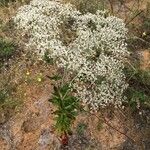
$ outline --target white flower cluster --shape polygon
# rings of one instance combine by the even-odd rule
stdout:
[[[19,29],[23,29],[22,32],[30,34],[30,39],[28,45],[30,47],[36,47],[37,53],[42,56],[47,50],[50,54],[50,57],[54,59],[59,67],[66,68],[73,74],[77,75],[73,83],[73,87],[75,91],[76,96],[80,98],[84,104],[88,104],[91,109],[97,110],[101,106],[105,106],[111,104],[115,105],[120,105],[124,99],[123,94],[128,85],[125,81],[125,77],[123,73],[123,67],[124,69],[123,61],[128,54],[125,42],[127,30],[122,20],[116,17],[112,16],[106,15],[106,12],[101,11],[97,11],[96,14],[86,13],[88,14],[82,14],[78,11],[70,4],[64,4],[60,2],[45,0],[40,1],[38,0],[32,0],[30,4],[21,7],[18,12],[14,19]]]

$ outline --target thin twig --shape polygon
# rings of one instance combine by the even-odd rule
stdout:
[[[102,118],[100,119],[97,115],[93,113],[93,114],[89,112],[84,110],[86,112],[90,114],[91,115],[95,116],[96,118],[100,120],[103,119],[104,123],[110,127],[115,130],[119,133],[123,135],[129,139],[131,141],[135,143],[135,140],[130,137],[118,129],[114,127],[107,121],[101,111],[101,114]]]
[[[130,141],[135,142],[135,140],[131,138],[127,135],[118,129],[113,126],[107,121],[102,113],[101,114],[102,116],[105,124],[107,125],[118,132],[119,133],[127,137]],[[100,118],[98,116],[94,115],[95,117]]]
[[[137,17],[144,11],[142,10],[138,13],[126,23],[126,27],[128,25]]]

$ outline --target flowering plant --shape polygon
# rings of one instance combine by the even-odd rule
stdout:
[[[45,0],[40,1],[38,0],[32,0],[29,5],[22,6],[14,18],[15,24],[16,22],[18,28],[22,30],[23,34],[28,34],[30,38],[27,44],[28,48],[34,48],[41,58],[48,51],[49,57],[53,59],[58,67],[67,70],[67,73],[72,81],[71,84],[73,88],[73,94],[81,100],[83,104],[87,105],[93,110],[97,110],[102,107],[112,104],[115,106],[120,105],[125,98],[123,95],[124,90],[126,89],[128,85],[125,80],[125,76],[123,73],[124,63],[123,65],[124,60],[129,54],[127,50],[125,41],[126,39],[127,30],[123,21],[117,17],[111,16],[105,11],[97,11],[96,14],[89,13],[83,14],[77,10],[70,4],[65,4],[61,2]]]

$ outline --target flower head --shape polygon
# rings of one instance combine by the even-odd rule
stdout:
[[[129,54],[127,50],[125,41],[126,39],[127,30],[123,21],[123,20],[113,16],[106,16],[106,12],[97,10],[96,14],[86,13],[88,14],[82,14],[75,8],[70,4],[64,4],[60,2],[45,0],[40,1],[38,0],[32,0],[31,3],[20,8],[17,14],[14,18],[18,28],[23,30],[21,31],[30,35],[29,43],[28,41],[27,45],[29,49],[35,47],[35,51],[42,57],[48,50],[50,57],[54,59],[58,67],[62,68],[66,68],[71,74],[77,75],[77,76],[73,83],[73,87],[75,91],[75,95],[84,103],[88,105],[92,109],[97,110],[101,106],[103,107],[110,104],[120,105],[125,98],[123,95],[124,90],[126,89],[128,85],[125,80],[125,75],[123,74],[123,70],[124,66],[123,61]]]

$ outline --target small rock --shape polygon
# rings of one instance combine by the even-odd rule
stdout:
[[[50,129],[43,129],[41,132],[41,133],[38,143],[40,147],[40,150],[44,150],[42,149],[46,150],[53,147],[54,150],[59,150],[60,148],[60,144],[59,140],[55,137],[55,135],[50,132]]]
[[[22,126],[22,129],[26,132],[31,132],[37,130],[41,124],[41,122],[39,118],[40,117],[35,116],[31,116],[25,121],[24,122]]]
[[[47,129],[43,129],[45,130],[42,130],[40,138],[38,143],[41,145],[49,145],[53,140],[53,135],[51,135],[50,131]]]

